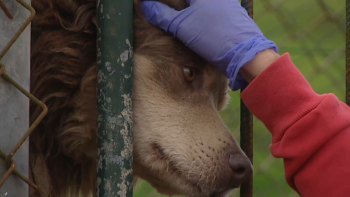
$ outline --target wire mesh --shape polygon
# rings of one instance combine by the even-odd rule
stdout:
[[[6,69],[4,65],[0,61],[0,76],[6,81],[14,86],[18,90],[21,92],[33,102],[41,106],[43,110],[41,113],[21,138],[12,149],[8,155],[0,149],[0,157],[5,160],[8,169],[5,173],[0,180],[0,187],[5,183],[12,173],[16,175],[25,182],[31,187],[37,190],[38,188],[32,181],[16,169],[16,164],[13,158],[17,151],[32,132],[37,126],[47,113],[48,110],[45,104],[40,101],[31,94],[24,88],[6,73]],[[30,12],[29,16],[21,26],[19,29],[6,45],[0,53],[0,60],[2,59],[22,33],[30,23],[35,15],[35,9],[23,0],[15,0]],[[0,7],[11,20],[14,18],[2,0],[0,0]]]
[[[0,7],[4,12],[6,14],[8,18],[12,20],[13,19],[13,15],[11,14],[9,10],[6,6],[4,2],[1,0],[0,1]]]

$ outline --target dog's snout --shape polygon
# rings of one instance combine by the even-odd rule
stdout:
[[[234,155],[230,155],[229,160],[229,165],[231,169],[233,172],[233,181],[239,184],[240,184],[250,176],[252,175],[253,169],[252,165],[249,159],[246,157],[242,155],[236,154],[232,154]]]

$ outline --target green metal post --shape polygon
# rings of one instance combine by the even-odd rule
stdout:
[[[132,154],[133,150],[132,127],[132,76],[133,54],[132,50],[133,42],[133,0],[114,1],[112,0],[97,0],[97,7],[98,28],[97,39],[97,52],[98,68],[97,70],[98,118],[97,128],[98,132],[98,146],[97,175],[97,190],[96,192],[98,197],[113,197],[117,196],[126,197],[131,197],[133,190],[133,176],[132,165],[133,159]]]
[[[350,0],[346,0],[346,102],[350,107]]]
[[[253,164],[253,118],[252,114],[249,110],[244,104],[242,100],[241,101],[241,113],[240,118],[241,116],[240,127],[240,144],[242,149]],[[252,197],[253,195],[253,175],[252,175],[243,183],[242,184],[240,190],[240,197]],[[253,0],[242,0],[241,3],[244,8],[248,11],[249,16],[253,18]]]

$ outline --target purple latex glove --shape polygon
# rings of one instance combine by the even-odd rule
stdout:
[[[271,41],[266,38],[253,20],[249,16],[246,10],[240,4],[238,0],[186,0],[190,6],[184,10],[178,11],[162,3],[155,1],[142,1],[142,7],[144,18],[152,24],[172,34],[184,43],[188,47],[206,60],[214,65],[230,79],[230,86],[232,90],[244,89],[248,84],[238,73],[239,69],[255,57],[257,53],[263,50],[271,48],[278,52],[277,46]]]

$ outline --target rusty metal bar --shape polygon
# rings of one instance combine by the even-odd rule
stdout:
[[[25,182],[30,186],[35,189],[37,190],[38,188],[32,181],[16,169],[14,167],[13,174],[14,174],[24,181]],[[7,157],[6,153],[1,150],[0,151],[0,159],[1,157],[4,161]],[[2,178],[0,184],[0,189],[2,185],[8,177],[5,176],[7,175],[2,176],[7,178],[3,179],[5,178]]]
[[[0,181],[0,188],[10,176],[13,172],[16,166],[14,160],[10,165],[10,166],[6,172],[3,176]]]
[[[10,166],[15,163],[12,159],[12,158],[24,142],[47,114],[48,110],[47,106],[31,94],[26,90],[19,84],[3,71],[5,71],[5,67],[0,61],[0,76],[5,79],[5,80],[11,84],[25,95],[32,101],[37,104],[41,106],[43,110],[33,123],[21,138],[11,151],[9,155],[6,155],[0,148],[0,157],[5,160],[7,165]],[[37,189],[37,186],[24,175],[15,169],[10,172],[14,171],[14,175],[15,174],[29,185],[35,189]],[[8,174],[5,174],[1,180],[5,182],[6,180],[9,176],[5,176]],[[4,182],[0,182],[0,188],[3,183]]]
[[[2,9],[7,16],[8,18],[12,20],[13,18],[13,16],[6,6],[4,2],[1,0],[0,1],[0,8],[2,8]]]
[[[346,0],[346,102],[350,107],[350,0]]]
[[[41,113],[29,128],[25,133],[20,140],[14,147],[6,158],[6,163],[9,164],[11,163],[12,158],[14,155],[24,142],[38,125],[41,121],[46,115],[48,111],[48,110],[47,106],[31,94],[26,90],[19,84],[8,75],[4,72],[2,76],[2,77],[14,86],[25,95],[32,101],[38,105],[40,105],[43,110]],[[1,68],[5,68],[5,67],[1,62],[0,65]]]
[[[245,105],[241,99],[240,118],[240,145],[242,149],[253,164],[253,115]],[[252,197],[253,195],[253,175],[252,175],[241,185],[240,190],[240,197]],[[253,18],[253,0],[241,0],[241,4],[247,11],[249,15],[249,16]]]
[[[0,60],[2,59],[5,54],[6,54],[13,44],[18,38],[29,24],[34,17],[36,13],[33,7],[32,7],[27,3],[23,0],[15,0],[28,10],[30,11],[30,15],[23,24],[12,38],[0,53]]]
[[[133,60],[132,56],[133,38],[133,0],[118,1],[108,0],[101,0],[97,2],[98,35],[97,33],[97,57],[98,63],[97,76],[98,98],[98,121],[97,126],[98,134],[97,197],[113,196],[132,197],[133,193],[133,174],[132,167],[133,157],[132,153],[133,149],[132,128],[132,70]]]

